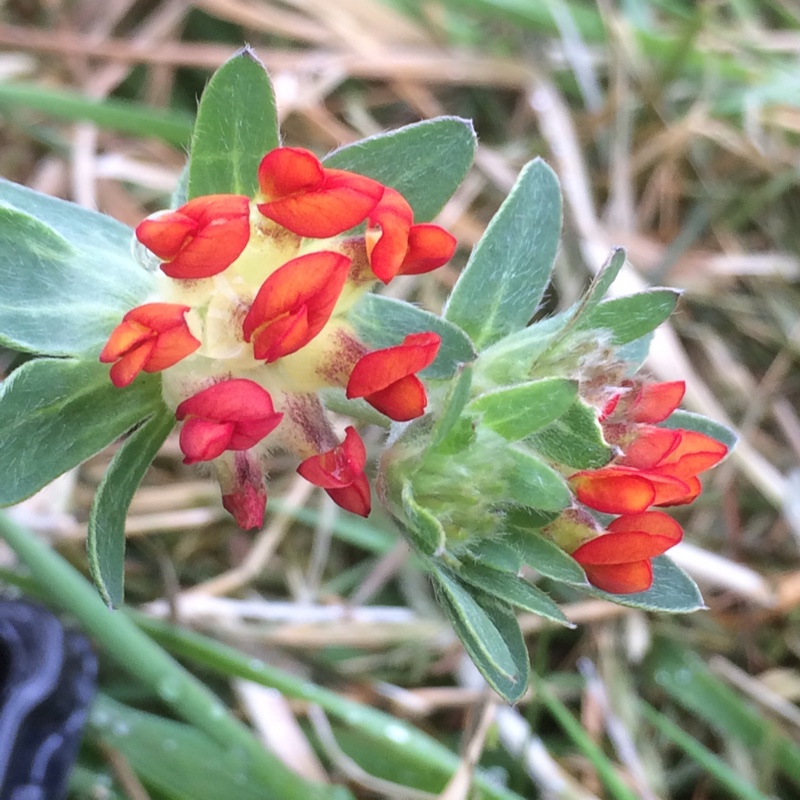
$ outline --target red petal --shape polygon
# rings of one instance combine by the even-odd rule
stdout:
[[[327,493],[336,504],[352,513],[365,517],[369,516],[371,509],[371,500],[369,480],[362,472],[351,485],[338,489],[326,489]]]
[[[123,321],[136,322],[156,332],[161,333],[185,325],[185,314],[190,310],[190,306],[178,304],[157,302],[155,303],[148,303],[134,308],[125,314]]]
[[[398,274],[409,275],[427,273],[443,265],[453,257],[458,241],[448,232],[439,226],[431,224],[418,224],[412,226],[409,233],[407,252]]]
[[[683,531],[679,523],[669,515],[659,511],[647,511],[642,513],[624,515],[617,518],[608,525],[607,530],[614,533],[623,532],[642,532],[669,538],[675,545],[682,539]]]
[[[334,448],[324,453],[305,459],[299,466],[297,470],[300,475],[313,484],[325,489],[340,489],[351,485],[363,472],[366,462],[366,451],[363,442],[354,427],[348,425],[346,429],[345,440]]]
[[[599,536],[583,544],[572,553],[572,557],[582,565],[599,565],[626,564],[654,557],[665,552],[675,544],[672,538],[639,531],[611,532]]]
[[[297,148],[278,148],[265,155],[259,168],[259,184],[266,201],[258,204],[258,209],[263,215],[299,236],[319,238],[332,237],[360,224],[375,207],[383,194],[384,186],[371,179],[346,171],[324,168],[311,152]]]
[[[652,482],[637,472],[624,467],[608,467],[598,470],[583,471],[574,474],[569,479],[579,501],[583,504],[602,512],[622,514],[637,513],[646,510],[655,501],[656,491]]]
[[[232,379],[217,383],[183,401],[176,409],[176,416],[179,421],[189,416],[196,416],[222,422],[245,422],[274,415],[275,413],[271,397],[265,389],[253,381],[245,379]]]
[[[356,364],[348,381],[346,394],[349,399],[371,395],[387,388],[402,378],[413,374],[427,367],[434,361],[441,342],[441,336],[432,332],[412,334],[407,335],[402,344],[369,353],[362,357]]]
[[[153,338],[128,351],[110,368],[110,379],[117,388],[121,388],[130,384],[142,370],[145,366],[157,341]]]
[[[676,381],[654,384],[643,384],[636,394],[626,415],[629,420],[639,423],[657,423],[666,419],[680,404],[685,393],[685,381]]]
[[[292,259],[275,271],[262,285],[243,323],[243,333],[246,341],[254,341],[256,358],[271,362],[300,349],[318,334],[329,320],[346,281],[351,259],[341,254],[330,251],[320,251]],[[293,321],[285,322],[286,315],[293,316]]]
[[[262,528],[267,500],[267,494],[262,487],[257,487],[247,484],[241,490],[231,494],[222,495],[222,505],[234,518],[238,526],[244,530]]]
[[[232,379],[214,385],[183,401],[176,410],[177,420],[188,418],[181,432],[181,447],[187,457],[186,463],[214,458],[226,450],[244,450],[252,447],[268,435],[279,424],[283,415],[274,411],[272,400],[268,392],[255,382],[244,379]]]
[[[640,426],[636,431],[635,439],[626,447],[624,456],[616,462],[621,465],[639,469],[649,469],[657,465],[669,454],[677,448],[681,440],[681,436],[679,431],[651,426]]]
[[[645,591],[652,585],[652,566],[649,560],[645,560],[626,564],[602,565],[587,566],[584,571],[590,583],[601,590],[615,594],[630,594]]]
[[[184,422],[179,439],[180,447],[185,456],[183,463],[188,464],[211,460],[219,456],[227,449],[234,427],[233,423],[224,423],[214,422],[196,417],[192,417]]]
[[[366,237],[367,251],[372,272],[383,282],[387,283],[397,274],[407,254],[409,237],[413,218],[413,211],[405,199],[394,189],[386,188],[382,197],[370,215]],[[375,229],[376,226],[380,228],[379,234]]]
[[[620,393],[613,396],[602,409],[599,416],[599,422],[603,422],[612,415],[623,395]]]
[[[216,460],[213,465],[221,487],[223,507],[231,514],[242,529],[261,528],[263,521],[267,499],[264,475],[259,457],[255,453],[244,451],[237,451],[227,458],[223,457]]]
[[[136,238],[160,259],[170,260],[176,256],[189,238],[199,227],[198,221],[187,216],[179,211],[172,211],[142,221],[135,230]]]

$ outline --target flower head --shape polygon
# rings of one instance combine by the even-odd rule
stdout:
[[[245,248],[250,238],[249,201],[247,197],[232,195],[213,195],[195,198],[177,209],[145,220],[136,227],[136,238],[162,260],[161,270],[170,277],[181,279],[207,278],[220,273],[236,260]]]
[[[131,383],[141,371],[157,372],[172,366],[199,348],[201,344],[191,333],[185,319],[189,306],[165,303],[151,303],[134,308],[127,313],[120,324],[114,330],[98,358],[103,363],[114,363],[109,374],[116,387],[124,387]]]
[[[424,272],[441,265],[451,257],[456,241],[436,224],[414,225],[411,207],[399,193],[361,174],[325,167],[310,151],[282,146],[265,155],[258,169],[259,194],[253,199],[230,194],[195,198],[175,210],[154,215],[138,225],[135,237],[163,262],[156,283],[158,294],[174,303],[150,303],[128,312],[103,349],[101,360],[114,363],[110,378],[119,387],[128,384],[140,370],[161,371],[163,396],[181,424],[180,443],[187,464],[209,460],[219,480],[224,504],[242,527],[260,526],[266,502],[267,447],[262,441],[293,451],[302,461],[298,472],[326,492],[342,507],[365,517],[370,511],[370,485],[365,473],[366,450],[354,427],[348,427],[344,442],[338,444],[317,390],[345,388],[348,398],[361,397],[394,420],[410,420],[425,413],[427,389],[416,374],[435,359],[441,338],[435,333],[412,333],[398,345],[370,353],[346,318],[357,300],[378,278],[387,283],[394,275]],[[352,231],[365,222],[365,234]],[[191,313],[192,333],[184,319]]]

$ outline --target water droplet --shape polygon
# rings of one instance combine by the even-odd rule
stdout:
[[[257,672],[265,670],[265,664],[262,660],[253,658],[255,659],[250,660],[248,665],[250,669]]]
[[[670,673],[666,670],[658,670],[655,674],[655,679],[658,684],[663,686],[669,684],[671,678]]]
[[[679,684],[685,685],[691,683],[692,679],[692,673],[687,669],[679,669],[674,676],[675,681]]]
[[[112,728],[112,732],[115,736],[122,737],[127,735],[130,731],[129,725],[125,721],[121,720],[118,720],[113,723]]]
[[[162,262],[134,236],[131,245],[131,253],[133,258],[139,266],[148,272],[154,273],[158,270]]]
[[[225,716],[225,709],[220,703],[216,703],[210,708],[209,715],[212,720],[219,720]]]
[[[174,752],[178,747],[177,742],[173,739],[165,739],[162,744],[162,747],[165,752]]]
[[[246,773],[242,772],[238,772],[233,776],[234,783],[241,786],[247,783],[248,778]]]

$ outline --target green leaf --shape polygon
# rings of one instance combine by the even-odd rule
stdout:
[[[174,415],[165,407],[163,407],[127,438],[113,458],[95,494],[89,519],[87,545],[89,566],[92,577],[105,602],[113,608],[122,605],[124,592],[125,521],[132,497],[145,473],[168,435],[175,425]]]
[[[76,355],[89,352],[99,353],[109,334],[125,312],[142,301],[150,290],[152,276],[134,262],[130,255],[131,230],[105,216],[0,180],[0,249],[3,253],[0,270],[0,344],[22,351],[53,355]]]
[[[444,379],[452,377],[462,364],[471,362],[476,356],[473,346],[464,332],[455,325],[434,314],[423,310],[403,301],[369,293],[363,296],[349,313],[347,319],[366,343],[375,348],[383,348],[400,344],[405,336],[411,333],[432,331],[440,335],[442,340],[437,357],[431,365],[419,374],[428,379]]]
[[[570,407],[577,395],[577,382],[560,378],[546,378],[503,388],[484,393],[469,403],[468,411],[482,415],[480,423],[509,441],[517,441],[544,427],[559,417]]]
[[[549,596],[520,577],[473,562],[463,562],[457,570],[459,578],[510,605],[541,616],[562,625],[573,627],[560,609]]]
[[[596,306],[602,301],[624,265],[626,258],[626,253],[623,248],[618,247],[613,249],[610,255],[593,280],[586,293],[576,307],[576,312],[574,316],[575,321],[580,320],[583,315],[591,313]]]
[[[36,359],[23,364],[3,382],[0,392],[0,459],[5,465],[4,480],[0,485],[0,506],[16,503],[31,495],[61,474],[83,462],[162,407],[159,377],[144,374],[123,390],[114,387],[108,376],[108,366],[96,362],[67,359]]]
[[[515,520],[515,513],[511,513],[507,519],[508,532],[503,540],[518,551],[526,564],[544,576],[557,581],[585,585],[585,577],[582,569],[574,560],[551,541],[543,536],[535,529],[516,526],[516,521],[525,522],[521,519]]]
[[[706,435],[718,441],[727,446],[729,455],[738,441],[738,435],[727,426],[699,414],[679,410],[672,413],[668,419],[660,423],[661,427],[672,429],[685,429],[695,431]]]
[[[508,453],[513,462],[513,467],[505,476],[508,481],[508,491],[509,499],[534,509],[546,511],[559,511],[567,507],[571,501],[571,495],[563,477],[533,454],[518,447],[509,446]]]
[[[531,435],[526,441],[547,460],[578,469],[594,469],[602,467],[609,462],[612,456],[612,450],[603,440],[602,430],[597,420],[595,411],[577,398],[570,408],[555,421],[543,429]]]
[[[484,235],[476,246],[449,299],[444,313],[445,317],[466,331],[479,351],[527,325],[539,304],[549,281],[561,234],[561,196],[557,179],[551,168],[540,159],[536,159],[523,168],[514,187],[489,225]]]
[[[462,365],[458,377],[450,384],[448,392],[442,404],[440,412],[436,415],[436,419],[430,434],[430,449],[434,449],[443,442],[459,420],[462,412],[469,398],[472,376],[472,368],[468,365]]]
[[[414,544],[423,554],[431,556],[444,551],[446,544],[446,534],[441,524],[431,512],[419,504],[414,497],[413,488],[410,480],[404,479],[401,496],[407,534]]]
[[[462,582],[444,568],[437,566],[432,573],[442,607],[471,658],[486,680],[503,698],[512,704],[521,698],[527,686],[528,672],[528,659],[523,640],[520,648],[521,633],[511,610],[506,605],[504,614],[501,604],[479,590],[466,588]]]
[[[323,160],[326,167],[349,170],[372,178],[400,192],[413,208],[416,223],[432,220],[462,182],[473,162],[477,141],[471,121],[454,117],[439,117],[368,138],[336,150]]]
[[[517,575],[522,567],[522,559],[518,551],[505,542],[494,539],[483,539],[470,544],[469,555],[477,562],[493,569]]]
[[[274,94],[268,74],[252,50],[244,47],[214,73],[201,98],[191,144],[188,189],[189,199],[204,195],[230,193],[253,197],[258,189],[257,172],[260,161],[266,153],[279,146],[279,136]]]
[[[690,613],[706,608],[704,601],[696,584],[688,575],[666,556],[659,556],[652,559],[653,573],[653,584],[647,591],[630,594],[611,594],[590,586],[580,587],[588,594],[610,600],[618,604],[644,610],[672,613]]]
[[[583,314],[578,325],[578,329],[606,329],[612,332],[614,344],[623,345],[638,339],[656,328],[670,316],[681,294],[678,290],[668,289],[653,289],[642,293],[601,302],[588,312]]]
[[[285,800],[263,785],[234,750],[225,748],[194,727],[125,706],[100,693],[96,699],[89,719],[88,732],[90,737],[111,747],[125,758],[127,763],[144,783],[159,790],[175,800],[213,800],[230,796],[234,784],[236,800]]]

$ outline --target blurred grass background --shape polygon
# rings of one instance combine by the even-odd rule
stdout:
[[[0,175],[134,224],[166,203],[184,162],[196,102],[211,71],[247,41],[272,72],[286,142],[323,152],[375,132],[444,113],[473,118],[481,142],[475,168],[438,219],[460,239],[455,265],[399,287],[404,294],[435,310],[524,162],[541,154],[560,174],[567,219],[549,310],[573,301],[614,244],[626,246],[631,263],[617,286],[622,294],[647,284],[680,286],[687,291],[671,324],[656,336],[647,369],[658,378],[688,380],[687,408],[733,423],[744,438],[734,457],[708,478],[702,500],[679,513],[689,541],[675,549],[675,559],[699,581],[710,608],[687,618],[655,617],[562,592],[556,595],[578,627],[566,633],[524,618],[537,679],[529,699],[516,709],[498,708],[485,695],[390,523],[378,516],[366,523],[346,517],[294,476],[291,460],[275,459],[267,527],[255,536],[238,531],[220,510],[216,487],[179,463],[178,444],[169,441],[133,503],[129,523],[128,600],[349,698],[407,719],[462,754],[463,776],[447,785],[423,763],[388,755],[356,726],[328,726],[317,706],[254,692],[219,655],[193,661],[204,678],[257,727],[266,719],[271,743],[304,776],[345,779],[359,798],[470,797],[466,776],[477,759],[522,797],[760,798],[800,796],[800,631],[800,470],[800,320],[800,8],[791,0],[704,2],[656,0],[196,0],[6,0],[0,15]],[[17,518],[46,535],[62,553],[80,566],[88,505],[111,454],[105,453],[17,511]],[[131,753],[92,731],[75,780],[74,797],[184,797],[181,789],[130,769]],[[103,682],[115,697],[141,702],[110,669]]]

